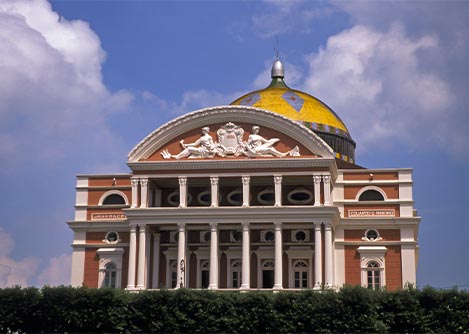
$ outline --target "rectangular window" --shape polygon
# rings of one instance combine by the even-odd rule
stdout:
[[[302,288],[306,288],[308,286],[307,279],[307,272],[302,272]]]
[[[239,286],[239,281],[238,272],[234,271],[236,272],[231,273],[233,274],[232,281],[233,288],[238,288]]]
[[[295,272],[294,274],[295,288],[300,288],[300,272]]]
[[[177,283],[177,273],[173,271],[171,274],[171,287],[174,288],[176,287]]]

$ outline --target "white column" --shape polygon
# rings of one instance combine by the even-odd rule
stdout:
[[[210,223],[211,228],[210,251],[210,262],[209,285],[208,289],[218,289],[218,278],[219,274],[218,269],[218,232],[217,223]]]
[[[330,184],[331,176],[329,175],[325,175],[321,178],[323,179],[324,189],[324,205],[326,206],[330,206],[331,204],[331,191]]]
[[[242,206],[245,207],[249,207],[250,205],[250,195],[249,190],[250,180],[250,176],[242,176],[243,194],[243,202]]]
[[[325,239],[324,237],[325,244],[324,251],[325,249],[325,254],[324,258],[325,262],[325,283],[326,287],[331,287],[333,284],[333,277],[332,272],[333,274],[332,252],[332,229],[331,224],[332,223],[328,222],[324,224],[325,228]]]
[[[128,282],[127,289],[135,289],[135,279],[136,257],[136,225],[131,225],[130,228],[130,234],[129,253],[129,257],[128,278]]]
[[[242,284],[240,288],[242,290],[250,290],[250,230],[248,221],[241,224],[243,225],[242,248]]]
[[[315,251],[314,256],[315,284],[314,288],[316,289],[320,289],[321,288],[323,283],[322,274],[322,223],[318,222],[314,222],[315,230]]]
[[[140,208],[147,208],[148,206],[147,202],[148,196],[148,178],[142,178],[141,180],[140,178],[141,190],[141,195]]]
[[[278,222],[275,222],[275,257],[274,286],[273,288],[277,290],[283,289],[282,275],[283,275],[282,265],[283,261],[282,256],[282,223]]]
[[[180,202],[179,207],[186,207],[187,205],[187,178],[185,177],[179,177],[179,186],[180,192],[179,190],[180,198]]]
[[[218,207],[219,193],[219,178],[217,177],[210,177],[211,187],[211,207]]]
[[[137,289],[144,289],[145,287],[145,261],[146,239],[146,225],[139,225],[139,247],[138,262],[137,285]]]
[[[281,190],[282,184],[282,176],[277,176],[279,175],[275,176],[274,175],[275,191],[275,206],[281,206],[282,204],[282,188]]]
[[[155,289],[159,288],[159,277],[160,255],[160,235],[161,234],[157,233],[153,235],[153,261],[152,282],[152,288]]]
[[[185,257],[186,243],[185,238],[186,236],[185,223],[181,222],[182,223],[178,223],[179,232],[178,237],[178,251],[177,274],[177,281],[176,288],[182,287],[181,286],[181,282],[184,288],[186,286],[185,281],[186,273],[181,270],[182,266],[185,270],[186,264],[186,255]],[[183,266],[180,265],[183,263]]]
[[[132,189],[132,201],[131,206],[132,208],[136,208],[138,204],[138,191],[139,179],[137,178],[133,178],[131,179]]]
[[[320,190],[321,180],[321,176],[319,175],[315,175],[313,176],[314,184],[314,197],[315,199],[314,206],[319,206],[320,204],[321,197]]]

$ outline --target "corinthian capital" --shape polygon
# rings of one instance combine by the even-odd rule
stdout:
[[[186,186],[187,184],[187,178],[185,177],[179,177],[179,185],[182,186]]]
[[[324,183],[329,183],[331,179],[331,176],[329,175],[323,175],[322,178]]]
[[[280,185],[282,182],[282,176],[274,176],[274,182],[276,185]]]

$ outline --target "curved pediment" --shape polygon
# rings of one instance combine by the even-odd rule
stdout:
[[[167,123],[154,131],[141,141],[128,155],[128,162],[199,159],[246,159],[269,158],[298,157],[335,157],[332,149],[319,137],[306,127],[287,118],[269,111],[251,107],[239,106],[219,106],[221,107],[205,108],[179,117]]]

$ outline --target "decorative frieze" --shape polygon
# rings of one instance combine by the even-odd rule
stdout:
[[[267,139],[259,135],[260,127],[256,125],[252,127],[252,132],[248,137],[247,141],[243,141],[244,129],[232,122],[228,122],[217,130],[217,142],[215,142],[210,134],[210,127],[203,127],[201,137],[194,142],[186,144],[183,139],[179,142],[183,150],[177,154],[172,154],[166,149],[161,152],[163,159],[177,159],[188,158],[192,159],[203,158],[214,158],[215,156],[224,157],[236,157],[243,155],[250,158],[265,157],[273,157],[300,156],[298,145],[291,150],[286,152],[280,152],[273,146],[280,141],[278,138]]]

